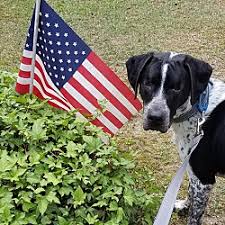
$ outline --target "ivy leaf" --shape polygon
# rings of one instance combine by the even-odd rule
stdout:
[[[48,202],[46,198],[43,198],[39,200],[38,203],[38,209],[42,216],[46,211],[48,206]]]
[[[48,183],[53,183],[54,187],[55,186],[61,182],[62,181],[57,178],[56,177],[53,173],[47,173],[43,176],[47,179]]]
[[[80,186],[74,191],[73,196],[75,206],[77,206],[83,204],[86,197],[86,195],[83,191],[81,187]]]
[[[32,139],[34,140],[38,140],[45,139],[46,137],[46,130],[43,129],[44,125],[44,123],[42,119],[36,119],[38,120],[34,121],[31,132],[30,133]]]

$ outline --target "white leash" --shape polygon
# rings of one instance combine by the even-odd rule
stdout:
[[[173,211],[176,200],[181,184],[182,183],[184,174],[186,171],[191,155],[199,143],[203,135],[203,133],[200,133],[193,139],[194,143],[190,153],[188,155],[185,159],[172,180],[167,190],[163,200],[160,207],[153,225],[168,225]]]

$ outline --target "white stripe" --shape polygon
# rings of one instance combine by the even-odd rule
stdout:
[[[26,78],[22,77],[19,76],[17,79],[17,83],[21,84],[22,85],[30,85],[31,79],[30,78]]]
[[[99,71],[86,59],[85,60],[82,65],[92,74],[95,78],[107,88],[107,90],[119,100],[121,104],[123,104],[133,115],[137,113],[137,111],[136,109],[130,102],[115,86]]]
[[[75,99],[84,107],[90,112],[91,112],[94,116],[97,110],[96,107],[95,107],[83,96],[72,86],[67,82],[64,86],[65,90]],[[96,118],[103,123],[111,132],[115,134],[118,130],[118,128],[108,120],[105,116],[101,114],[101,115]]]
[[[24,57],[32,59],[32,57],[33,51],[29,51],[24,49],[23,54]]]
[[[27,72],[31,72],[31,65],[28,65],[21,63],[20,68],[20,70]]]
[[[159,96],[161,96],[163,94],[163,90],[166,78],[167,74],[168,68],[169,65],[167,63],[163,65],[162,71],[161,84],[159,92]]]
[[[34,86],[38,89],[41,94],[45,99],[49,99],[49,101],[50,101],[62,108],[66,110],[67,111],[71,110],[63,104],[54,99],[53,99],[49,96],[45,94],[42,88],[39,83],[35,80],[34,81]]]
[[[85,88],[98,100],[107,100],[102,93],[97,90],[85,77],[84,78],[80,72],[76,71],[76,72],[73,77],[74,77],[75,81],[76,80]],[[118,120],[120,120],[123,124],[127,122],[128,120],[112,103],[108,101],[106,105],[106,109],[110,111]]]
[[[56,97],[60,99],[66,106],[67,108],[67,105],[71,105],[69,104],[67,104],[69,103],[65,100],[54,91],[52,89],[48,88],[44,80],[43,76],[40,71],[39,71],[37,67],[35,67],[35,73],[39,78],[41,82],[42,86],[43,84],[43,89],[50,94],[51,94]]]

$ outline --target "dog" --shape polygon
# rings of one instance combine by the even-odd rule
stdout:
[[[198,122],[204,112],[206,121],[202,125],[201,130],[204,134],[191,156],[187,170],[189,178],[188,196],[186,200],[178,200],[175,204],[175,209],[181,212],[188,211],[188,225],[201,225],[203,216],[209,197],[210,192],[215,184],[215,176],[220,175],[225,176],[225,83],[215,78],[211,78],[212,68],[209,64],[203,61],[186,54],[170,52],[160,52],[158,53],[150,52],[145,54],[130,57],[126,63],[128,79],[135,93],[135,97],[139,92],[143,102],[143,126],[144,130],[155,130],[164,133],[171,127],[175,135],[175,141],[178,147],[181,160],[183,160],[190,152],[193,145],[193,141],[196,136],[196,130],[199,126]],[[208,88],[207,110],[200,113],[196,108],[202,95]]]

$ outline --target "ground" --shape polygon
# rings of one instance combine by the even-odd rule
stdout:
[[[175,0],[168,1],[164,0],[100,0],[79,0],[75,1],[65,0],[48,0],[53,7],[64,19],[92,48],[97,54],[101,56],[108,65],[127,83],[125,66],[125,62],[129,56],[149,51],[166,51],[170,50],[187,53],[204,60],[210,63],[214,69],[213,75],[218,78],[225,80],[225,37],[225,21],[225,1],[221,0],[201,0],[197,1]],[[136,159],[138,166],[147,168],[154,176],[157,183],[162,190],[165,190],[180,163],[176,149],[171,140],[172,133],[164,134],[160,134],[156,132],[144,132],[142,128],[141,112],[137,117],[123,127],[116,137],[117,140],[123,149],[136,152]],[[18,71],[19,61],[25,41],[26,33],[31,15],[34,1],[26,0],[0,0],[0,69],[14,72]],[[205,225],[215,224],[220,225],[225,224],[224,210],[225,210],[225,181],[219,179],[212,195],[205,219]],[[181,225],[185,224],[185,220],[180,219],[174,214],[171,224]],[[184,196],[187,185],[186,181],[179,195]]]

